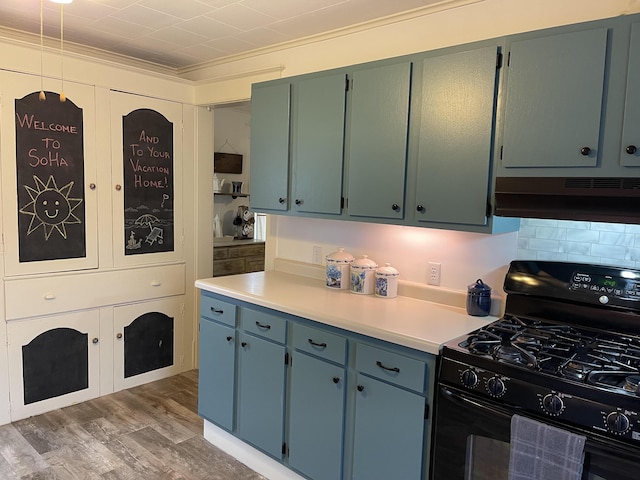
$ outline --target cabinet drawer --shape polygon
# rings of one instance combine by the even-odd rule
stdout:
[[[287,321],[273,314],[265,312],[244,308],[240,309],[241,326],[243,330],[283,344],[286,340],[286,331]]]
[[[236,306],[230,303],[208,296],[205,293],[201,294],[200,314],[203,316],[231,326],[235,327],[236,323]]]
[[[217,260],[230,258],[229,257],[229,248],[227,247],[214,247],[213,250],[213,260]]]
[[[264,270],[264,257],[250,257],[246,259],[246,273],[256,272]]]
[[[245,260],[242,258],[238,258],[234,259],[213,261],[213,277],[237,274],[245,273]]]
[[[298,324],[293,324],[293,347],[298,350],[310,353],[331,361],[341,364],[345,364],[346,358],[347,343],[345,337],[324,331],[323,330]]]
[[[5,280],[6,318],[8,320],[72,311],[95,308],[106,306],[185,294],[185,264],[163,266],[139,267],[128,269],[119,269],[97,272],[40,277],[20,278]]]
[[[229,248],[229,258],[234,258],[254,256],[264,255],[265,251],[264,244],[258,244],[256,245],[242,245]]]
[[[418,392],[423,392],[426,378],[426,364],[419,360],[414,359],[382,349],[363,344],[357,344],[356,349],[356,369],[361,372],[366,374]]]

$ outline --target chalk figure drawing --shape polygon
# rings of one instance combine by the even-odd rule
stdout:
[[[33,92],[20,99],[15,99],[16,155],[16,179],[18,216],[19,262],[27,262],[85,257],[86,252],[83,127],[83,111],[68,98],[65,102],[57,101],[57,95],[51,93],[44,102],[38,99],[39,92]]]
[[[149,109],[137,109],[123,117],[123,150],[125,255],[132,255],[172,251],[174,247],[173,142],[173,124],[157,111]]]

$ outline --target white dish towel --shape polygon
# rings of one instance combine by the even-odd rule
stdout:
[[[585,437],[517,415],[513,415],[511,421],[511,438],[509,470],[508,480],[580,480],[582,475],[584,456]]]

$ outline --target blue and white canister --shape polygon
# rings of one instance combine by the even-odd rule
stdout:
[[[334,289],[349,289],[349,269],[351,264],[354,260],[354,256],[347,252],[346,253],[342,247],[326,256],[326,287]]]
[[[376,279],[375,292],[376,296],[384,298],[393,298],[397,296],[399,271],[393,267],[392,267],[390,263],[385,263],[384,266],[377,269],[375,275]]]
[[[367,255],[363,255],[362,258],[357,259],[350,265],[350,292],[358,294],[374,294],[375,282],[375,271],[378,266],[375,261],[368,258]]]

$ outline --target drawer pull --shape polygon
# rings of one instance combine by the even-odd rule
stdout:
[[[224,313],[224,310],[220,309],[216,309],[215,307],[210,307],[210,309],[213,314],[220,315]]]
[[[271,326],[268,324],[263,324],[257,321],[255,323],[258,328],[265,330],[270,330]]]
[[[44,297],[45,300],[54,300],[56,297],[56,295],[52,293],[48,293],[50,294],[45,294]]]
[[[382,362],[378,361],[376,361],[376,365],[381,368],[385,370],[397,373],[401,372],[400,371],[400,369],[396,367],[388,367],[382,364]]]
[[[327,344],[323,342],[321,343],[314,342],[310,337],[308,340],[309,344],[319,348],[323,348],[323,349],[327,347]]]
[[[151,286],[157,287],[162,285],[162,282],[155,280],[151,282]]]

